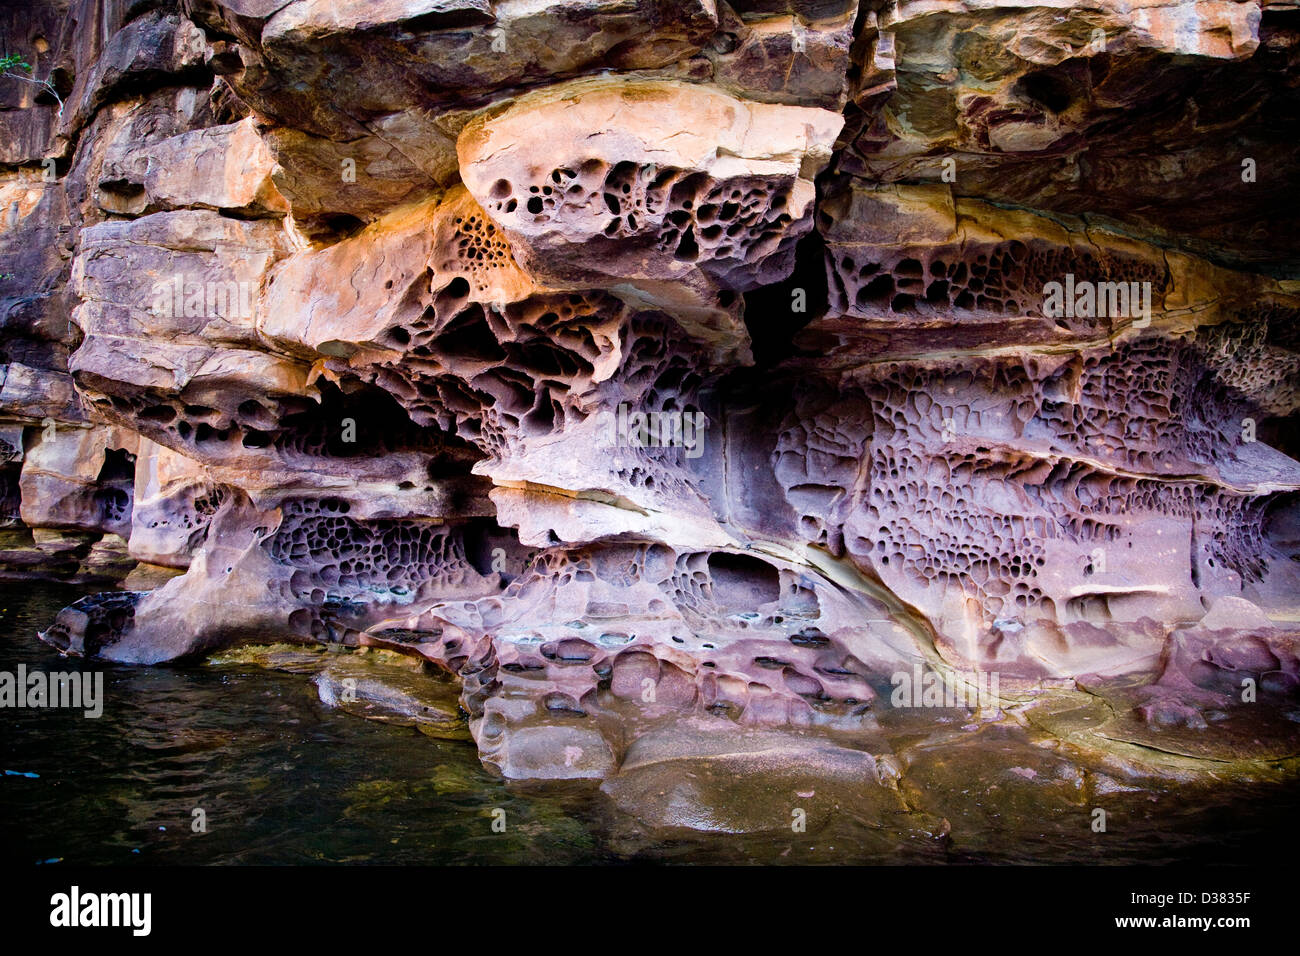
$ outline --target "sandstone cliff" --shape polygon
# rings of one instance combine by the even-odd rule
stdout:
[[[985,710],[1093,689],[1108,701],[1105,738],[1146,744],[1180,727],[1180,753],[1227,757],[1289,754],[1295,720],[1234,734],[1245,681],[1281,713],[1294,706],[1300,675],[1300,468],[1295,423],[1300,401],[1300,62],[1300,12],[1272,0],[733,0],[37,0],[0,9],[2,44],[33,70],[0,80],[0,462],[4,574],[127,582],[69,607],[43,636],[67,652],[138,664],[189,660],[233,644],[282,640],[396,648],[454,672],[482,758],[510,777],[607,777],[662,726],[795,728],[859,743],[875,739],[892,676],[922,664],[952,681],[996,673],[1000,694]]]

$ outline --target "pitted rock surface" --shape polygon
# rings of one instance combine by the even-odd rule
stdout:
[[[600,780],[616,804],[664,777],[667,762],[702,767],[687,804],[749,770],[879,785],[878,809],[926,807],[925,780],[949,739],[927,712],[894,703],[899,676],[933,671],[951,686],[996,675],[998,691],[963,710],[958,725],[992,738],[1013,724],[1173,775],[1207,761],[1247,764],[1296,756],[1300,601],[1300,206],[1300,24],[1288,4],[1212,0],[1013,4],[956,0],[436,0],[418,3],[305,0],[39,0],[0,12],[5,41],[47,85],[0,80],[0,574],[107,582],[52,621],[43,638],[68,653],[137,663],[186,662],[253,643],[384,649],[422,662],[354,708],[454,736],[454,715],[417,716],[422,666],[447,672],[483,761],[509,778]],[[746,812],[681,817],[664,794],[634,809],[651,826],[747,830]],[[343,664],[314,670],[322,701],[334,704]]]

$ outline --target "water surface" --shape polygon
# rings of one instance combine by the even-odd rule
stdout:
[[[541,790],[510,787],[480,766],[473,744],[434,739],[409,729],[365,720],[325,707],[309,679],[250,666],[159,668],[117,666],[62,658],[34,636],[60,609],[86,592],[65,585],[0,582],[0,669],[103,670],[106,696],[103,717],[87,720],[80,711],[0,709],[0,770],[17,772],[0,776],[0,851],[8,864],[293,864],[297,863],[522,864],[611,863],[646,859],[686,862],[874,863],[947,862],[1260,862],[1296,847],[1292,812],[1300,795],[1294,784],[1228,785],[1190,800],[1178,785],[1123,796],[1123,812],[1106,835],[1080,832],[1080,812],[1020,795],[993,802],[977,782],[983,755],[972,751],[950,765],[973,782],[964,796],[960,780],[945,795],[952,834],[941,838],[925,820],[872,821],[837,811],[806,832],[651,834],[597,791],[560,786]],[[196,807],[206,813],[207,833],[191,829]],[[505,810],[506,832],[492,832],[493,811]]]

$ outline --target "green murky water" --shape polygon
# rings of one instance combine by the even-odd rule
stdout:
[[[1300,792],[1293,782],[1226,782],[1208,789],[1174,785],[1109,793],[1111,824],[1103,835],[1089,830],[1089,804],[1067,766],[1034,743],[986,733],[921,758],[913,768],[914,812],[873,811],[840,782],[810,799],[806,833],[779,826],[758,833],[652,831],[597,790],[567,786],[536,790],[508,786],[480,766],[473,744],[430,738],[417,731],[353,717],[323,705],[309,678],[246,666],[167,668],[114,667],[62,659],[34,635],[82,592],[67,586],[0,583],[0,671],[102,669],[107,694],[102,718],[86,719],[79,711],[0,709],[0,772],[0,852],[9,864],[373,863],[528,864],[607,863],[641,860],[720,863],[1206,862],[1249,863],[1278,858],[1297,846],[1291,816]],[[707,764],[637,777],[648,802],[676,800],[683,793],[712,800],[699,817],[719,830],[746,807],[761,805],[766,796],[783,813],[778,786],[809,793],[814,782],[739,780]],[[206,833],[193,832],[194,809],[206,815]],[[494,811],[504,811],[505,832],[493,832]]]

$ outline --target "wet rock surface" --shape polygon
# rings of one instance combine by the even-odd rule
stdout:
[[[1149,788],[1290,774],[1300,739],[1300,443],[1300,256],[1295,233],[1300,22],[1276,3],[1029,5],[935,2],[358,3],[74,0],[3,13],[6,42],[44,83],[0,82],[0,574],[120,585],[67,607],[42,632],[59,651],[123,663],[189,663],[224,653],[311,675],[323,702],[439,736],[470,734],[486,767],[512,781],[593,789],[649,831],[787,831],[797,806],[813,830],[840,813],[926,841],[976,820],[942,781],[972,772],[981,790],[1075,812]],[[370,650],[320,665],[322,646]]]

